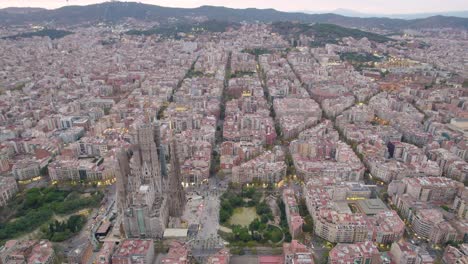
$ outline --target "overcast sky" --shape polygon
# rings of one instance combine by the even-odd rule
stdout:
[[[224,6],[236,8],[245,8],[249,7],[264,8],[272,8],[284,11],[296,11],[300,10],[319,11],[328,11],[340,8],[350,9],[361,12],[371,13],[394,14],[451,11],[461,11],[468,10],[468,0],[142,0],[138,1],[134,1],[164,6],[179,7],[197,7],[203,5],[209,5]],[[0,8],[13,6],[22,7],[34,7],[55,8],[67,5],[83,5],[102,2],[107,2],[100,0],[61,0],[0,0]]]

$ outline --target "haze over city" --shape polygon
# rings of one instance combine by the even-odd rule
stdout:
[[[272,8],[283,11],[302,11],[319,12],[332,11],[338,9],[348,9],[365,13],[390,14],[434,13],[435,12],[460,11],[468,10],[468,2],[463,0],[449,0],[445,1],[433,0],[396,0],[392,1],[378,0],[339,0],[319,1],[301,0],[281,1],[259,0],[238,0],[234,1],[218,0],[143,0],[138,2],[163,6],[190,8],[206,5],[219,6],[223,6],[235,8]],[[9,0],[0,0],[0,7],[29,7],[56,8],[68,5],[85,5],[105,2],[107,1],[91,0],[18,0],[13,1]]]

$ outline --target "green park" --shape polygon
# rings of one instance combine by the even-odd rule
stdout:
[[[278,225],[273,222],[274,218],[272,210],[265,200],[265,189],[254,187],[244,187],[239,189],[232,188],[223,194],[221,198],[220,215],[220,223],[224,230],[230,230],[231,232],[220,231],[220,235],[228,241],[235,250],[247,246],[247,247],[262,246],[264,245],[273,246],[281,245],[282,242],[287,242],[291,240],[287,225],[284,209],[284,205],[280,199],[278,205],[283,207],[281,210],[281,223]]]
[[[2,244],[7,240],[17,238],[28,234],[33,233],[39,238],[48,239],[54,242],[58,242],[63,241],[71,237],[82,229],[86,222],[87,217],[83,216],[83,212],[99,206],[104,195],[100,192],[94,192],[88,193],[71,190],[62,190],[57,187],[49,187],[47,188],[32,188],[18,194],[7,207],[2,208],[0,215],[0,243]]]

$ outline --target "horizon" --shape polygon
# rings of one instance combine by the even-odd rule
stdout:
[[[468,1],[452,0],[445,2],[441,5],[438,0],[421,1],[423,0],[412,0],[410,6],[406,0],[397,0],[401,5],[396,4],[394,0],[389,6],[408,6],[406,10],[396,9],[388,9],[389,3],[378,0],[353,0],[349,1],[343,0],[333,0],[326,3],[311,3],[306,0],[292,0],[293,4],[285,3],[267,3],[271,1],[264,0],[258,1],[242,0],[232,4],[224,0],[182,0],[174,1],[164,0],[160,1],[148,0],[140,1],[116,1],[119,2],[132,2],[177,8],[196,8],[202,6],[217,6],[230,8],[243,9],[247,8],[270,9],[287,12],[309,12],[322,13],[333,12],[339,10],[343,10],[355,12],[363,14],[394,15],[403,15],[433,13],[458,12],[468,11]],[[22,0],[15,3],[17,5],[11,5],[11,1],[7,0],[0,0],[0,8],[43,8],[51,10],[67,6],[83,6],[108,2],[112,1],[92,0]],[[450,8],[444,9],[435,9],[438,7],[445,7],[450,6]],[[415,4],[420,8],[409,8]],[[375,2],[382,2],[376,6]],[[375,6],[370,8],[368,6]]]

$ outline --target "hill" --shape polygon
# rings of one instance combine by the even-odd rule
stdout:
[[[314,37],[314,41],[309,44],[312,46],[323,46],[327,43],[336,43],[344,37],[352,37],[356,39],[360,39],[365,37],[372,41],[379,42],[386,42],[391,40],[390,38],[377,34],[354,29],[347,28],[331,24],[312,24],[314,25],[300,23],[286,22],[276,22],[272,24],[272,31],[287,37],[285,39],[298,39],[300,35]]]
[[[259,21],[263,22],[294,21],[306,23],[321,23],[334,24],[347,27],[388,29],[389,30],[398,30],[408,28],[419,28],[452,27],[468,29],[468,19],[464,18],[437,16],[423,19],[408,20],[385,18],[365,18],[349,17],[333,14],[313,14],[281,12],[273,9],[257,9],[253,8],[241,9],[235,9],[223,7],[203,6],[196,8],[171,8],[132,2],[106,2],[106,3],[83,6],[68,6],[52,10],[39,9],[32,12],[12,12],[4,9],[0,9],[0,24],[7,25],[49,23],[58,26],[68,26],[101,22],[115,23],[123,21],[128,18],[164,23],[170,20],[190,20],[190,17],[205,17],[209,19],[236,22],[246,21],[250,22]]]
[[[238,23],[215,20],[208,20],[208,21],[193,23],[182,23],[168,24],[146,30],[131,30],[126,32],[126,34],[131,35],[149,35],[156,34],[160,35],[164,37],[176,37],[178,33],[194,34],[198,33],[207,32],[225,32],[229,28],[236,28],[241,25]]]
[[[412,13],[402,14],[394,13],[396,14],[373,13],[365,13],[353,10],[351,9],[339,8],[332,11],[324,12],[316,12],[307,10],[301,11],[308,14],[325,13],[331,13],[344,16],[353,17],[360,17],[364,18],[381,17],[391,18],[404,19],[415,19],[426,18],[434,16],[448,16],[455,17],[468,18],[468,10],[458,11],[454,11],[423,13]]]
[[[12,7],[8,7],[10,8],[5,8],[0,10],[6,13],[15,14],[27,14],[39,11],[44,11],[47,9],[39,8],[28,8]]]
[[[31,32],[27,32],[15,35],[3,37],[3,39],[16,39],[25,38],[40,37],[44,37],[48,36],[52,39],[58,39],[64,37],[68,35],[73,34],[73,32],[63,30],[49,29],[45,29]]]

